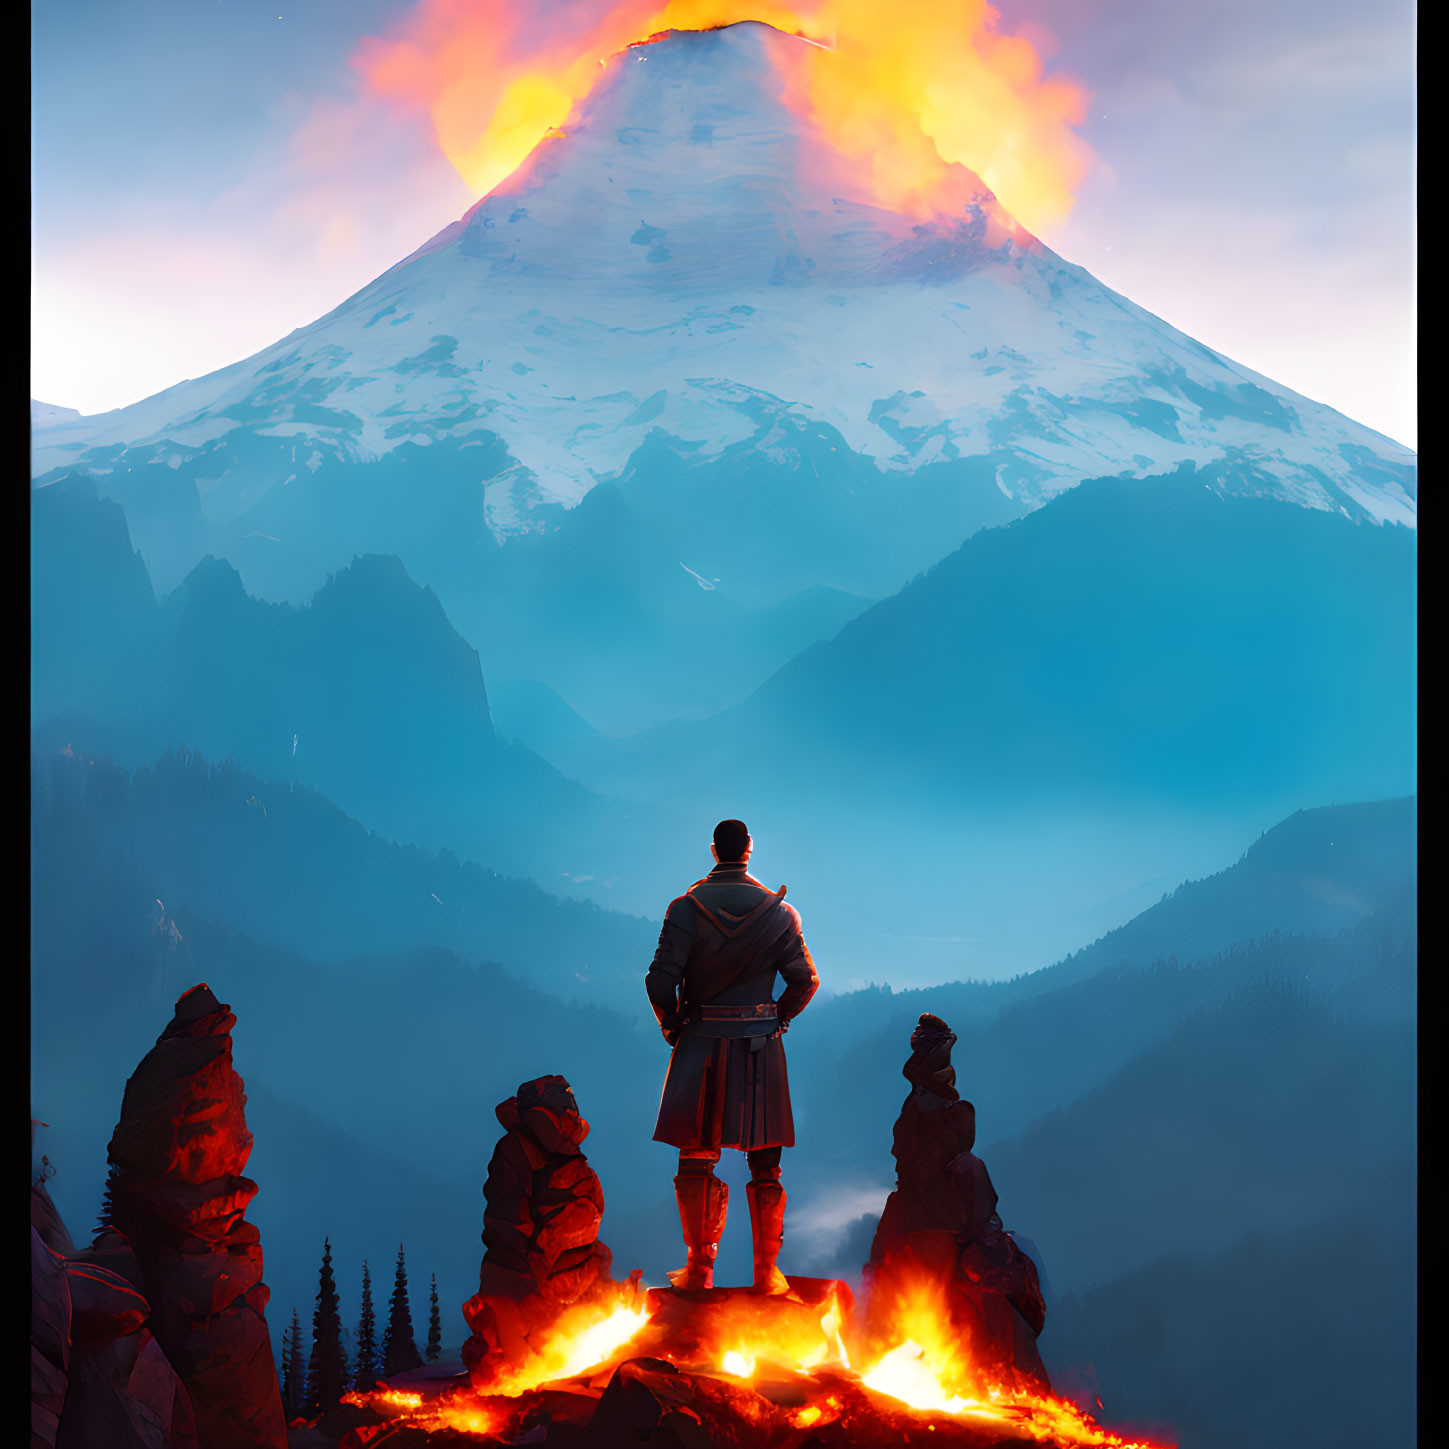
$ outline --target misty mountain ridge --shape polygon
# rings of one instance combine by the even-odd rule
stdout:
[[[44,748],[72,747],[138,766],[182,745],[215,760],[233,759],[263,779],[313,786],[381,834],[406,841],[447,843],[479,859],[556,881],[562,868],[599,860],[605,805],[521,746],[497,738],[476,653],[453,628],[432,592],[413,583],[396,559],[369,555],[336,572],[306,607],[267,603],[248,594],[234,568],[223,560],[206,558],[158,605],[114,503],[96,497],[91,480],[76,478],[50,489],[32,516],[32,724]]]
[[[1138,966],[1171,953],[1190,958],[1211,954],[1273,931],[1330,935],[1355,926],[1380,912],[1396,918],[1409,930],[1416,919],[1410,889],[1417,883],[1417,797],[1301,810],[1264,833],[1234,865],[1212,877],[1184,883],[1157,904],[1049,970],[1026,980],[1063,982],[1083,978],[1120,963]]]
[[[1025,518],[977,533],[930,570],[782,668],[740,705],[701,723],[663,726],[618,749],[594,783],[646,797],[652,784],[733,771],[760,795],[781,788],[828,800],[843,777],[870,766],[851,793],[918,798],[927,786],[945,806],[1010,804],[1017,811],[1035,796],[1122,806],[1143,798],[1269,798],[1280,811],[1325,798],[1368,797],[1412,789],[1415,694],[1415,534],[1404,529],[1364,529],[1326,513],[1225,494],[1222,474],[1185,468],[1168,478],[1095,478]]]
[[[920,1012],[938,1003],[942,1015],[989,1031],[1001,1012],[1026,1005],[1037,998],[1110,973],[1123,977],[1126,994],[1139,989],[1125,979],[1176,959],[1184,965],[1220,956],[1236,945],[1276,934],[1335,937],[1382,914],[1406,940],[1416,930],[1417,798],[1302,810],[1264,833],[1234,864],[1211,876],[1184,883],[1128,922],[1050,966],[1000,981],[959,981],[902,990],[885,983],[822,1002],[811,1009],[830,1018],[832,1034],[846,1041],[874,1033],[908,1033]]]
[[[76,409],[43,402],[32,397],[29,404],[30,428],[34,431],[78,421],[84,416]]]
[[[946,986],[923,992],[827,1003],[818,1030],[795,1047],[791,1070],[811,1077],[831,1109],[803,1118],[797,1158],[820,1174],[851,1160],[852,1134],[888,1133],[900,1089],[895,1058],[922,1010],[943,1016],[958,1035],[957,1060],[968,1065],[969,1096],[977,1108],[979,1139],[990,1148],[1077,1101],[1145,1054],[1160,1053],[1170,1064],[1184,1021],[1226,1011],[1233,1000],[1272,987],[1302,994],[1328,1030],[1339,1032],[1345,1023],[1380,1040],[1412,1033],[1417,1001],[1417,940],[1411,901],[1407,909],[1387,908],[1330,937],[1270,931],[1200,958],[1172,955],[1139,968],[1119,965],[1078,981],[1044,981],[1037,989],[991,1009],[992,990]],[[1034,1238],[1038,1230],[1023,1218],[1020,1228]],[[1040,1165],[1044,1192],[1052,1168]]]
[[[1220,1004],[1188,1013],[1168,1041],[1137,1056],[1107,1080],[987,1149],[994,1180],[1024,1233],[1054,1245],[1047,1261],[1058,1291],[1108,1282],[1188,1242],[1200,1251],[1226,1250],[1250,1225],[1273,1233],[1351,1219],[1386,1201],[1412,1202],[1417,1174],[1416,1029],[1412,1008],[1392,1021],[1367,1023],[1334,1011],[1300,980],[1267,977],[1244,986]],[[1376,972],[1414,978],[1415,955],[1402,949],[1376,961]],[[1080,1191],[1064,1197],[1061,1181],[1074,1182]],[[1130,1215],[1119,1212],[1123,1197],[1134,1203]]]
[[[852,979],[913,984],[960,975],[1005,975],[1039,965],[1134,912],[1097,907],[1151,877],[1197,875],[1286,814],[1327,801],[1403,796],[1416,789],[1416,539],[1411,529],[1358,527],[1340,516],[1219,492],[1217,475],[1186,470],[1169,478],[1091,480],[1024,518],[979,532],[933,568],[785,665],[738,706],[701,721],[670,724],[625,740],[553,739],[554,763],[597,791],[667,808],[684,799],[745,820],[775,859],[784,861],[820,957]],[[871,881],[868,891],[846,884],[860,871]]]
[[[1190,1247],[1102,1287],[1065,1295],[1050,1311],[1041,1347],[1055,1384],[1079,1393],[1089,1409],[1100,1393],[1103,1419],[1147,1433],[1170,1424],[1179,1443],[1207,1449],[1278,1449],[1289,1443],[1348,1449],[1371,1443],[1409,1445],[1418,1442],[1415,1325],[1418,1314],[1413,1213],[1377,1201],[1353,1218],[1272,1233],[1250,1222],[1231,1249],[1209,1252]],[[1374,1385],[1369,1394],[1323,1393],[1324,1383]]]
[[[604,1000],[637,1012],[638,977],[653,950],[655,925],[547,893],[531,880],[509,878],[451,853],[390,841],[364,828],[313,789],[207,761],[197,753],[175,753],[133,771],[73,752],[32,757],[32,867],[39,873],[54,868],[65,881],[82,869],[118,916],[152,920],[158,899],[169,913],[223,921],[261,944],[284,946],[322,962],[431,946],[445,947],[473,961],[493,961],[563,999]]]
[[[1024,849],[1064,878],[1105,869],[1097,901],[1141,880],[1128,852],[1181,875],[1303,803],[1413,790],[1414,638],[1414,533],[1364,528],[1320,512],[1221,495],[1187,473],[1169,480],[1096,479],[1022,520],[982,532],[896,596],[861,612],[829,642],[806,650],[733,711],[615,743],[574,728],[553,763],[606,797],[582,788],[494,730],[478,659],[433,594],[413,583],[395,559],[354,559],[303,609],[254,599],[228,564],[207,561],[158,607],[116,505],[79,477],[40,491],[32,514],[32,719],[43,748],[73,747],[142,765],[181,743],[270,779],[310,784],[381,835],[454,852],[651,918],[680,888],[678,854],[723,816],[746,818],[789,875],[820,957],[837,981],[875,978],[891,960],[916,955],[914,981],[961,973],[959,950],[903,940],[894,898],[915,900],[912,935],[954,937],[962,903],[934,886],[964,879],[984,961],[1032,966],[1100,927],[1100,914],[1074,911],[1068,896],[1047,912],[1015,862]],[[874,854],[874,892],[847,889],[851,831],[864,813],[878,839],[909,842]],[[729,633],[696,638],[694,666],[729,676]],[[619,656],[598,648],[591,668],[619,673]],[[1365,580],[1353,596],[1336,583],[1348,571]],[[1037,933],[1019,937],[1028,895]],[[546,599],[549,575],[541,570],[531,598]],[[507,733],[528,741],[526,713]]]

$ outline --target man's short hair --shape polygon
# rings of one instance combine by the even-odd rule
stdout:
[[[713,833],[713,843],[720,862],[733,862],[743,858],[750,843],[750,834],[745,824],[738,819],[726,819],[717,824]]]

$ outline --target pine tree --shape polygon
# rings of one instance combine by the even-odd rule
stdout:
[[[290,1354],[284,1352],[285,1367],[282,1395],[285,1416],[288,1422],[302,1416],[306,1408],[306,1356],[303,1350],[301,1335],[302,1331],[298,1312],[294,1307],[290,1326],[287,1336],[290,1340]]]
[[[352,1387],[359,1392],[368,1392],[374,1389],[380,1372],[374,1308],[371,1291],[369,1267],[365,1259],[362,1271],[361,1304],[356,1344],[357,1348],[355,1373]]]
[[[340,1328],[339,1356],[340,1360],[340,1379],[344,1394],[353,1382],[353,1373],[354,1355],[349,1351],[352,1343],[352,1335],[344,1323]]]
[[[435,1273],[431,1279],[429,1331],[425,1351],[425,1360],[430,1363],[435,1362],[441,1355],[441,1324]]]
[[[312,1418],[337,1406],[344,1390],[339,1302],[331,1265],[330,1240],[325,1239],[317,1308],[314,1314],[313,1342],[309,1358],[306,1414]]]
[[[421,1367],[422,1362],[415,1345],[408,1298],[404,1251],[400,1244],[383,1354],[383,1378]]]
[[[293,1349],[292,1344],[292,1330],[290,1326],[284,1331],[278,1369],[279,1391],[283,1399],[284,1414],[286,1407],[285,1401],[287,1380],[290,1372]]]
[[[95,1230],[97,1234],[106,1228],[111,1226],[114,1207],[113,1194],[118,1171],[117,1167],[111,1166],[108,1172]]]

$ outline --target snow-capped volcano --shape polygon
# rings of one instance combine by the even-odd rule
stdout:
[[[529,528],[540,504],[575,505],[600,479],[619,475],[649,433],[662,429],[693,462],[741,445],[788,464],[801,428],[833,430],[848,450],[895,474],[958,458],[989,461],[1001,492],[1028,508],[1092,475],[1159,472],[1182,460],[1232,462],[1227,488],[1270,494],[1376,521],[1414,522],[1414,454],[1374,432],[1222,358],[1107,288],[1012,225],[990,198],[953,221],[928,223],[832,195],[814,163],[821,140],[783,101],[780,62],[805,42],[753,21],[710,32],[675,32],[612,57],[562,133],[543,140],[519,171],[460,220],[326,316],[249,359],[115,413],[48,430],[34,451],[36,473],[79,462],[105,471],[117,445],[168,443],[182,459],[223,446],[236,429],[297,440],[290,458],[224,474],[201,500],[208,520],[233,520],[272,488],[309,475],[326,458],[372,459],[400,446],[498,437],[508,453],[486,478],[489,525],[498,537]]]

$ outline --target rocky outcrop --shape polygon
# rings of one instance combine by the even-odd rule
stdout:
[[[516,1095],[499,1104],[495,1113],[505,1131],[491,1158],[485,1187],[484,1246],[479,1292],[463,1306],[470,1333],[462,1353],[476,1387],[490,1387],[504,1364],[513,1370],[526,1365],[559,1313],[609,1282],[610,1250],[597,1239],[604,1207],[601,1183],[580,1148],[589,1131],[565,1078],[553,1074],[522,1084]]]
[[[873,1241],[867,1273],[870,1289],[869,1320],[886,1333],[885,1322],[904,1291],[925,1281],[942,1287],[952,1321],[968,1348],[970,1361],[986,1383],[1046,1391],[1050,1383],[1035,1344],[1046,1314],[1034,1264],[1003,1228],[987,1166],[974,1154],[975,1110],[957,1091],[950,1053],[957,1039],[943,1020],[924,1013],[911,1038],[912,1053],[902,1072],[913,1085],[895,1125],[893,1151],[897,1164],[897,1186],[887,1200]]]
[[[144,1326],[116,1337],[100,1338],[75,1346],[65,1403],[55,1442],[56,1449],[94,1449],[101,1444],[111,1449],[209,1449],[209,1444],[199,1438],[189,1396],[156,1339]]]
[[[177,1001],[174,1018],[127,1083],[120,1118],[108,1150],[111,1164],[103,1228],[87,1257],[94,1270],[104,1270],[139,1289],[150,1307],[147,1329],[183,1384],[195,1415],[197,1435],[207,1449],[250,1449],[287,1443],[279,1389],[264,1311],[269,1291],[262,1282],[262,1254],[258,1231],[244,1216],[257,1185],[242,1175],[253,1143],[245,1122],[243,1081],[233,1068],[230,1032],[236,1018],[203,983]]]
[[[30,1262],[32,1295],[31,1340],[31,1449],[53,1449],[66,1395],[70,1362],[70,1328],[71,1306],[63,1260],[44,1242],[32,1225]]]
[[[42,1182],[32,1187],[31,1270],[32,1299],[31,1346],[32,1449],[199,1449],[193,1413],[187,1392],[149,1330],[150,1305],[137,1286],[140,1271],[124,1239],[113,1233],[102,1234],[101,1249],[76,1252]]]

